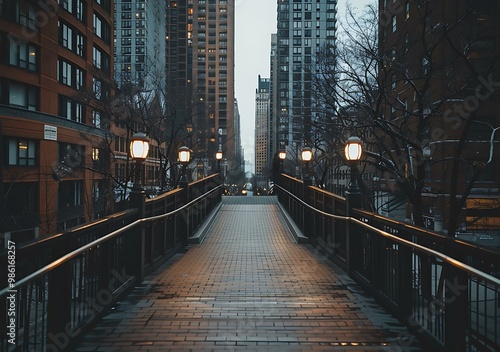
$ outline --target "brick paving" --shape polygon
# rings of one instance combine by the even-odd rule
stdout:
[[[75,352],[144,351],[393,351],[421,351],[416,342],[409,340],[405,329],[393,318],[386,313],[347,276],[344,271],[324,258],[312,246],[294,243],[277,206],[275,197],[223,197],[223,204],[214,221],[204,242],[193,246],[185,253],[177,255],[151,275],[93,329],[82,338]]]

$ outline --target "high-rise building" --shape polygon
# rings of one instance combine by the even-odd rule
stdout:
[[[500,230],[500,213],[498,208],[500,171],[498,134],[495,129],[500,129],[498,81],[500,74],[500,29],[499,24],[500,6],[498,1],[488,0],[426,1],[404,1],[393,7],[389,1],[381,0],[379,4],[380,17],[379,26],[379,52],[385,63],[380,67],[378,79],[386,91],[382,105],[382,114],[391,130],[388,136],[377,135],[380,144],[387,144],[371,151],[393,158],[404,176],[411,175],[411,184],[416,185],[414,198],[421,199],[421,204],[406,205],[406,216],[409,221],[422,216],[424,226],[437,230],[489,232]],[[376,187],[377,194],[386,196],[376,207],[390,212],[391,206],[401,194],[387,175],[380,175],[380,181]],[[399,147],[391,142],[393,130],[405,135]],[[407,158],[395,156],[396,151]]]
[[[122,109],[115,112],[114,121],[110,129],[113,136],[113,173],[116,183],[116,194],[117,200],[125,200],[127,192],[127,183],[130,184],[132,171],[128,154],[128,145],[134,132],[147,132],[150,143],[150,152],[143,166],[145,171],[142,180],[147,192],[164,191],[176,185],[168,184],[166,175],[169,168],[166,155],[167,133],[169,122],[165,112],[164,105],[168,99],[165,94],[166,76],[166,9],[165,2],[160,0],[115,0],[114,7],[115,12],[114,21],[114,77],[117,88],[117,100],[113,105]]]
[[[131,84],[147,91],[160,88],[163,92],[166,76],[166,62],[165,58],[166,44],[165,1],[159,0],[115,0],[114,34],[115,39],[114,54],[115,71],[114,78],[119,87],[125,84]]]
[[[314,77],[317,73],[314,66],[315,55],[324,45],[335,46],[336,34],[336,28],[337,0],[329,0],[314,2],[304,0],[300,1],[278,0],[278,4],[276,61],[276,71],[277,81],[272,83],[276,98],[272,104],[276,104],[278,132],[278,150],[287,148],[287,159],[297,160],[297,156],[304,145],[311,143],[311,123],[316,117],[312,90]]]
[[[278,142],[278,110],[277,104],[275,103],[278,99],[277,90],[275,87],[275,85],[278,80],[278,72],[276,68],[278,66],[277,55],[277,35],[272,33],[271,38],[270,63],[270,72],[271,76],[270,81],[270,99],[269,120],[268,143],[268,160],[272,160],[280,151],[280,145]]]
[[[198,166],[198,175],[202,176],[215,166],[214,155],[221,148],[230,170],[240,163],[238,149],[235,145],[236,140],[234,102],[234,0],[204,1],[171,0],[167,2],[167,65],[169,73],[167,79],[167,91],[172,109],[171,114],[175,116],[180,129],[183,124],[192,124],[193,131],[189,138],[194,160]]]
[[[259,74],[258,83],[258,88],[256,89],[255,122],[255,176],[258,181],[265,181],[270,170],[269,167],[269,161],[273,159],[268,159],[269,142],[268,144],[269,136],[269,125],[270,121],[269,117],[270,113],[270,78],[262,78]],[[268,168],[266,173],[266,167]]]
[[[2,240],[11,239],[18,242],[69,228],[103,215],[109,202],[106,196],[109,190],[105,175],[108,167],[105,147],[108,135],[105,130],[108,110],[106,102],[113,95],[112,84],[113,63],[112,58],[112,28],[113,10],[111,1],[85,1],[81,0],[50,2],[37,2],[25,0],[4,0],[0,5],[0,231]]]
[[[235,99],[234,108],[234,126],[235,136],[234,153],[234,157],[233,168],[228,170],[235,175],[244,174],[245,172],[245,166],[244,155],[241,142],[241,116],[239,112],[239,107],[237,99]]]

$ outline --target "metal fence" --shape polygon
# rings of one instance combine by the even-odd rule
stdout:
[[[222,188],[217,174],[193,183],[185,189],[177,189],[156,198],[145,201],[134,208],[41,241],[18,247],[11,243],[6,252],[0,254],[2,265],[0,300],[1,332],[0,351],[42,351],[47,352],[69,350],[72,342],[91,324],[103,316],[117,300],[143,279],[144,275],[173,255],[187,240],[221,200]]]
[[[348,209],[347,200],[318,188],[304,185],[302,181],[282,174],[276,185],[280,202],[311,242],[327,256],[348,271],[351,276],[401,321],[430,349],[438,351],[500,351],[500,256],[497,251],[483,248],[404,223],[385,218],[377,214],[357,209]],[[410,345],[414,342],[409,335],[401,338],[402,343]]]

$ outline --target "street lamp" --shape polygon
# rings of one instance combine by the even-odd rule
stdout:
[[[147,157],[149,150],[149,141],[145,133],[141,132],[138,132],[133,134],[130,141],[130,154],[132,158],[136,161],[135,172],[135,177],[134,184],[132,190],[134,192],[143,193],[143,189],[141,185],[140,180],[141,168],[142,164]]]
[[[217,161],[217,167],[220,172],[221,169],[221,162],[223,155],[223,153],[221,149],[220,149],[216,152],[215,157]]]
[[[311,183],[311,178],[309,172],[309,164],[312,159],[312,149],[309,147],[304,147],[301,153],[301,155],[302,159],[305,164],[305,168],[304,172],[303,179],[305,185],[310,185]]]
[[[182,187],[186,186],[187,182],[186,175],[186,168],[189,163],[190,163],[191,157],[191,151],[188,147],[184,146],[178,149],[178,159],[182,166],[182,170],[180,182],[180,186]]]
[[[354,136],[351,136],[347,141],[345,148],[345,155],[347,160],[350,161],[356,162],[361,158],[363,146],[362,148],[362,142],[358,137]]]
[[[283,151],[283,150],[279,152],[278,155],[280,162],[279,168],[279,172],[282,173],[284,172],[284,161],[286,158],[286,151]]]
[[[304,147],[301,153],[302,160],[307,163],[311,161],[312,159],[312,149],[309,147]]]
[[[361,157],[363,150],[362,142],[357,136],[351,136],[347,141],[345,148],[345,156],[350,167],[351,171],[351,179],[346,192],[347,197],[349,204],[349,209],[356,208],[361,208],[362,204],[361,201],[361,193],[358,182],[358,173],[357,164]]]

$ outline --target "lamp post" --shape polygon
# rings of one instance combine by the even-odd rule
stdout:
[[[216,152],[215,157],[217,161],[217,170],[219,174],[219,179],[221,180],[222,184],[223,186],[225,182],[225,170],[222,170],[222,166],[221,164],[223,156],[223,151],[222,153],[221,147],[218,148],[220,149]]]
[[[186,169],[189,164],[191,160],[191,155],[192,151],[188,147],[184,146],[178,149],[178,160],[182,166],[181,177],[179,183],[179,187],[183,189],[182,193],[183,201],[183,205],[188,204],[190,197],[189,192],[188,181],[186,177]],[[189,209],[187,209],[183,216],[182,225],[180,225],[184,228],[180,232],[184,234],[182,238],[183,242],[186,244],[190,226],[189,221],[190,216]]]
[[[138,132],[133,134],[130,141],[130,154],[132,158],[136,161],[135,170],[135,178],[132,190],[132,193],[136,195],[144,195],[144,190],[141,184],[140,176],[141,176],[142,163],[144,162],[147,157],[149,150],[149,141],[145,133]]]
[[[223,155],[223,153],[221,149],[220,149],[216,152],[215,157],[217,161],[217,169],[220,173],[221,169],[221,162]]]
[[[311,178],[309,170],[309,164],[312,159],[312,149],[309,147],[304,147],[301,153],[301,155],[302,159],[305,164],[304,172],[303,173],[303,177],[304,185],[311,185]]]
[[[357,164],[361,157],[363,151],[362,142],[358,137],[352,135],[347,141],[345,148],[345,156],[349,166],[351,170],[351,178],[346,192],[348,204],[349,209],[362,207],[361,197],[361,193],[358,181],[359,173],[357,168]]]
[[[191,151],[188,147],[184,146],[178,149],[178,159],[180,163],[182,166],[181,176],[179,184],[181,188],[183,188],[187,187],[187,183],[188,183],[186,176],[186,169],[191,160]]]
[[[362,208],[361,194],[358,182],[358,173],[357,164],[362,154],[363,149],[361,140],[357,136],[352,136],[347,141],[345,148],[345,156],[348,164],[351,170],[351,177],[346,194],[346,214],[349,218],[353,215],[352,208]],[[347,233],[346,240],[346,250],[347,254],[346,269],[349,275],[351,275],[354,262],[355,253],[359,250],[359,240],[357,235],[356,237],[356,225],[350,221],[347,221],[346,232]]]
[[[135,170],[135,178],[130,198],[130,206],[138,209],[137,218],[139,219],[143,217],[145,213],[145,193],[140,181],[142,164],[147,157],[149,150],[149,142],[145,133],[137,132],[131,137],[130,144],[130,156],[136,161]],[[126,238],[125,244],[128,257],[127,266],[127,272],[137,276],[142,281],[144,274],[145,252],[145,238],[144,225],[140,225],[131,235]]]
[[[283,150],[279,152],[278,155],[280,161],[279,168],[279,172],[282,173],[284,172],[284,161],[286,158],[286,151]]]

